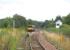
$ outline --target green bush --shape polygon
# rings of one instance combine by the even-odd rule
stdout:
[[[47,31],[52,32],[59,33],[70,37],[70,25],[68,25],[64,24],[61,28],[58,29],[53,27],[49,28],[47,28]]]

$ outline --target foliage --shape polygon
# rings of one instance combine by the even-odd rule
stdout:
[[[67,37],[62,34],[59,34],[59,35],[55,33],[46,32],[45,30],[44,36],[46,37],[47,41],[48,41],[53,45],[59,50],[70,50],[70,44],[69,46],[70,42],[70,38]]]
[[[0,29],[0,50],[16,50],[18,44],[21,38],[25,36],[26,34],[24,30],[25,29],[20,28],[22,29],[18,28],[19,29],[13,29],[16,31],[14,31],[10,28],[4,28]],[[17,34],[16,35],[16,33],[17,33]]]
[[[65,24],[60,28],[58,29],[54,27],[48,28],[47,27],[47,31],[52,32],[54,32],[62,34],[66,36],[70,37],[70,25]]]
[[[42,26],[44,26],[42,27],[46,29],[47,28],[54,27],[54,21],[52,20],[45,20],[45,21]]]
[[[26,25],[26,21],[25,17],[21,16],[17,14],[16,13],[13,17],[13,21],[15,24],[16,29],[18,27],[22,27],[20,26],[25,27]]]
[[[62,20],[61,16],[56,16],[55,23],[57,20],[61,20],[62,22]]]
[[[9,49],[9,50],[16,50],[16,47],[19,41],[20,41],[21,37],[25,36],[27,34],[25,32],[28,25],[35,25],[36,26],[36,28],[40,28],[43,29],[43,28],[46,29],[47,31],[49,31],[49,32],[56,32],[57,33],[58,32],[58,33],[62,33],[63,35],[68,36],[70,37],[70,14],[65,17],[61,18],[61,16],[57,16],[55,21],[59,19],[63,21],[63,24],[62,27],[60,29],[56,29],[54,26],[55,26],[54,20],[45,20],[43,23],[42,21],[35,21],[35,20],[31,20],[30,18],[29,20],[26,20],[26,18],[25,17],[17,14],[16,14],[11,18],[10,17],[7,17],[8,18],[0,19],[0,45],[1,47],[0,47],[0,50]],[[15,27],[13,28],[13,27]],[[14,31],[13,30],[14,29]],[[63,20],[62,19],[63,19]],[[55,37],[55,36],[54,36]],[[3,44],[4,44],[4,45]],[[3,46],[2,46],[3,45]],[[2,49],[3,48],[3,49]]]
[[[70,15],[69,13],[66,17],[65,15],[63,22],[66,24],[70,25]]]

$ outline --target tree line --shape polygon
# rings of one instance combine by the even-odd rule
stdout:
[[[20,28],[25,28],[29,25],[34,25],[38,26],[39,24],[39,27],[42,22],[36,21],[30,19],[26,20],[27,19],[23,16],[16,14],[14,15],[13,15],[12,19],[11,17],[7,17],[3,19],[0,19],[0,28],[13,28],[11,27]]]
[[[55,20],[51,19],[53,20],[45,20],[44,22],[40,21],[35,21],[30,19],[26,20],[27,19],[23,16],[16,14],[14,15],[13,15],[12,19],[11,17],[7,17],[3,19],[0,19],[0,28],[12,28],[14,26],[16,28],[21,28],[19,27],[25,28],[29,25],[35,25],[36,27],[43,28],[54,27],[55,25],[55,21],[59,19],[62,20],[63,24],[65,24],[70,25],[70,14],[68,14],[68,15],[63,17],[59,16],[57,16]]]

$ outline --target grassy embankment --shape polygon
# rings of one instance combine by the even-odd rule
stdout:
[[[50,31],[48,32],[45,31],[45,35],[48,41],[52,44],[57,48],[60,50],[70,50],[70,26],[68,25],[64,25],[63,27],[58,30],[59,29],[53,28],[49,28]],[[53,33],[52,34],[52,32],[53,32]]]
[[[68,25],[64,24],[61,28],[57,29],[53,27],[51,28],[47,28],[47,31],[52,32],[53,32],[65,35],[65,36],[70,37],[70,25]]]
[[[22,36],[25,36],[25,32],[24,29],[14,29],[14,32],[12,28],[3,28],[1,29],[0,30],[0,50],[4,50],[7,49],[12,50],[16,50],[17,45],[19,42]]]

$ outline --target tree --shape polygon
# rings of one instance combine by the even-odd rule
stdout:
[[[51,20],[45,20],[45,21],[42,26],[44,27],[42,28],[45,28],[54,27],[54,23],[53,19]]]
[[[15,26],[16,28],[21,27],[25,27],[26,25],[26,21],[25,17],[21,16],[22,15],[15,14],[13,17],[13,21],[15,22]]]
[[[45,21],[42,25],[43,28],[48,28],[48,22],[50,21],[46,20]]]
[[[65,17],[64,18],[64,23],[70,25],[70,14],[69,14]]]
[[[8,17],[4,19],[0,19],[0,28],[3,28],[12,27],[12,18]]]
[[[59,16],[56,16],[55,23],[57,20],[61,20],[62,22],[62,20],[61,16],[57,15]]]
[[[27,22],[28,25],[33,25],[33,21],[30,19],[28,19]]]
[[[13,23],[12,18],[8,17],[6,18],[5,18],[4,22],[4,26],[7,27],[12,27],[13,25]]]

